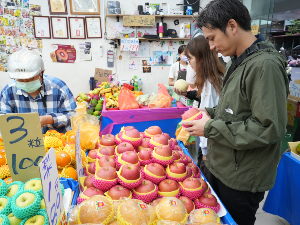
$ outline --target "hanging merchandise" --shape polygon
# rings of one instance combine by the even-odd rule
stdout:
[[[74,63],[76,60],[76,50],[73,45],[68,45],[52,44],[51,48],[50,52],[51,50],[50,56],[53,62],[64,63]]]
[[[107,67],[114,67],[114,52],[112,50],[108,50],[107,53]]]

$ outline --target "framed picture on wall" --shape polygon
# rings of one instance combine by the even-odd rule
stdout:
[[[101,18],[99,17],[86,17],[86,28],[87,38],[102,38],[101,20]]]
[[[54,14],[68,14],[67,9],[67,7],[66,0],[48,0],[49,10],[49,11],[51,15]]]
[[[100,0],[69,0],[70,2],[70,8],[71,14],[77,14],[94,15],[100,15]]]
[[[51,39],[50,24],[50,18],[47,16],[33,16],[33,21],[34,33],[34,37],[37,38],[47,39]]]
[[[83,17],[69,17],[69,21],[70,37],[72,39],[85,39],[86,37],[85,22],[85,18]]]
[[[67,17],[61,17],[51,16],[52,31],[52,35],[53,39],[67,39],[69,38],[68,29],[67,21]]]

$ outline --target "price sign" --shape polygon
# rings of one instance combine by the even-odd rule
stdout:
[[[40,163],[39,165],[39,169],[41,178],[46,209],[49,220],[49,224],[52,225],[57,225],[63,210],[63,202],[58,173],[55,154],[55,149],[51,148],[47,153]]]
[[[123,18],[123,22],[124,26],[154,26],[155,24],[155,16],[153,15],[143,15],[141,16],[124,16]]]
[[[82,165],[82,157],[81,153],[80,136],[80,127],[78,127],[76,134],[75,144],[76,160],[76,165],[78,181],[79,181],[79,178],[84,176],[84,173]]]
[[[26,113],[22,114],[9,114],[0,116],[0,128],[2,135],[6,153],[7,161],[10,170],[11,176],[13,181],[20,181],[25,182],[32,178],[36,178],[40,176],[38,165],[40,161],[41,161],[45,154],[45,150],[43,138],[41,128],[40,121],[38,113]]]

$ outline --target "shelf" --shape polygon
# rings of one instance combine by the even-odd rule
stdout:
[[[143,40],[147,41],[150,40],[154,41],[169,40],[190,40],[190,38],[162,38],[156,39],[142,38],[138,38],[139,40]],[[113,37],[107,39],[114,40],[121,40],[121,38],[111,38]],[[125,37],[124,39],[126,39]]]
[[[198,15],[154,15],[155,17],[160,18],[162,17],[167,18],[191,18],[198,17]],[[147,15],[140,15],[124,14],[107,14],[106,17],[116,17],[131,16],[149,16]]]

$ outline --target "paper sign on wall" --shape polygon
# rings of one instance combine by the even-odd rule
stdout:
[[[41,178],[46,209],[49,220],[49,224],[52,225],[57,225],[58,221],[60,218],[60,216],[63,211],[63,202],[61,190],[58,173],[55,154],[55,149],[51,148],[44,157],[39,165],[39,169]]]
[[[76,161],[76,165],[78,181],[79,181],[80,183],[79,178],[84,176],[84,174],[82,164],[81,148],[80,141],[80,128],[79,126],[76,133],[75,144]]]
[[[123,22],[124,26],[154,26],[155,24],[155,16],[153,15],[145,16],[146,15],[142,16],[124,16],[123,18]]]
[[[11,175],[13,181],[20,181],[25,182],[30,179],[39,177],[40,175],[38,164],[43,158],[45,154],[45,150],[43,138],[41,129],[40,120],[38,113],[27,113],[19,114],[8,114],[0,116],[0,128],[5,147],[7,162],[8,163]]]
[[[106,82],[108,81],[108,77],[112,74],[112,70],[108,70],[104,69],[106,70],[99,68],[95,68],[95,72],[94,79],[95,81],[100,83],[102,82]]]
[[[137,38],[123,38],[125,39],[121,39],[121,43],[120,50],[123,51],[138,51],[139,47],[139,39]]]

